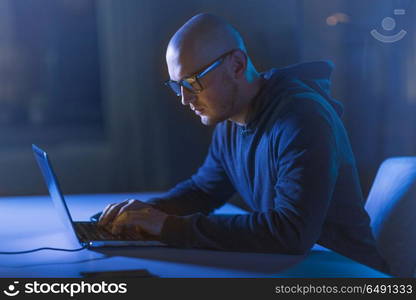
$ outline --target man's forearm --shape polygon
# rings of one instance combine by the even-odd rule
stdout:
[[[208,214],[225,203],[229,198],[224,195],[209,195],[202,190],[194,183],[192,179],[189,179],[178,184],[168,192],[160,197],[153,198],[146,202],[156,208],[168,214],[181,216],[190,215],[196,213]]]
[[[270,210],[266,212],[255,212],[248,215],[213,215],[205,216],[201,214],[195,214],[187,216],[171,216],[166,219],[162,229],[160,240],[169,245],[177,247],[192,248],[204,248],[231,251],[268,252],[290,254],[303,254],[315,243],[318,238],[319,232],[319,224],[311,224],[306,230],[302,225],[301,221],[296,218],[289,220],[286,213],[282,213],[275,210]]]

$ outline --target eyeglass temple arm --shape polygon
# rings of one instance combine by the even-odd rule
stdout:
[[[201,78],[206,75],[206,74],[220,65],[224,58],[222,58],[218,60],[217,61],[202,72],[195,77],[197,78]]]

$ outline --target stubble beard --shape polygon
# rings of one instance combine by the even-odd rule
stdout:
[[[232,118],[235,113],[237,98],[238,100],[238,89],[237,84],[234,83],[229,92],[229,93],[223,98],[228,100],[219,110],[223,112],[220,115],[211,117],[203,115],[200,116],[201,120],[201,123],[207,126],[212,126],[229,119]]]

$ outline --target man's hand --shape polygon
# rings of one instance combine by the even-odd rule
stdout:
[[[163,224],[168,215],[160,210],[155,209],[151,206],[141,201],[134,199],[128,199],[128,200],[118,203],[108,205],[104,210],[98,222],[98,226],[103,226],[116,235],[126,231],[135,236],[142,237],[143,233],[153,236],[158,237],[160,236]]]

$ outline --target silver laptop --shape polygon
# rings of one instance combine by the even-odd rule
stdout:
[[[75,243],[90,247],[117,246],[165,246],[164,244],[158,241],[146,240],[138,240],[128,234],[114,235],[99,226],[94,222],[74,222],[71,216],[62,193],[48,157],[47,153],[35,145],[32,145],[33,153],[40,168],[51,197],[61,220],[63,221],[65,227],[68,232],[68,237],[74,245]]]

